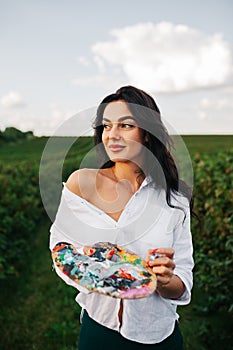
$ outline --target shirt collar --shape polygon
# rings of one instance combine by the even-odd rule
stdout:
[[[140,187],[140,189],[148,185],[153,183],[153,178],[149,175],[147,176],[146,176],[142,183]]]

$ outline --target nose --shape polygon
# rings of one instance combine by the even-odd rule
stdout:
[[[120,131],[117,123],[115,124],[113,124],[109,133],[109,138],[112,139],[120,139]]]

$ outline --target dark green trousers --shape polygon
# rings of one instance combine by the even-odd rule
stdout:
[[[131,341],[125,338],[118,332],[110,329],[99,324],[89,317],[88,313],[85,311],[83,316],[79,339],[78,350],[183,350],[183,343],[182,336],[179,329],[178,322],[176,322],[175,328],[173,332],[170,336],[160,343],[154,344],[142,344],[137,342]]]

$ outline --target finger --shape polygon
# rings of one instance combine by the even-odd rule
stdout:
[[[160,254],[156,251],[158,251],[158,248],[154,248],[156,249],[152,249],[148,250],[146,260],[147,263],[151,262],[149,261],[153,261],[153,260],[165,255],[161,254]]]
[[[148,252],[148,256],[152,254],[158,253],[157,252],[158,248],[153,248],[155,249],[149,249]]]
[[[156,248],[156,253],[165,255],[171,259],[173,259],[174,255],[174,249],[172,248],[158,248],[157,250]]]
[[[152,261],[157,258],[162,256],[166,256],[172,259],[173,259],[174,253],[174,249],[172,248],[154,248],[156,249],[152,249],[148,250],[147,256],[146,258],[146,262]]]
[[[157,275],[157,282],[158,286],[163,285],[163,286],[169,283],[171,279],[171,278],[172,277],[164,276]]]
[[[173,269],[171,269],[163,265],[159,265],[161,266],[156,266],[152,268],[152,270],[155,274],[160,276],[167,277],[171,278],[173,274]]]
[[[172,248],[159,248],[157,251],[157,253],[165,255],[171,259],[173,259],[174,255],[174,249]]]
[[[171,269],[174,270],[175,266],[175,265],[174,261],[169,258],[166,256],[162,257],[161,257],[148,262],[148,266],[152,267],[157,266],[166,266],[166,267]]]

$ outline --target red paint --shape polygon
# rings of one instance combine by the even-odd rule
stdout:
[[[89,252],[90,255],[93,255],[95,251],[94,249],[90,249]]]
[[[121,277],[132,280],[136,280],[135,279],[133,276],[122,269],[119,269],[119,270]]]
[[[160,249],[156,248],[151,251],[150,252],[151,256],[153,254],[156,254],[159,250]]]

